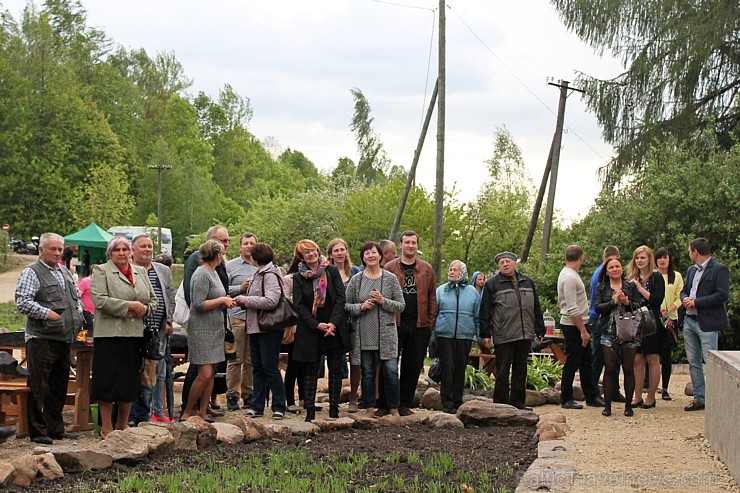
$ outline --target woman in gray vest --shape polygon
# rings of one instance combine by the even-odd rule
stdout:
[[[132,404],[139,397],[141,358],[141,348],[143,341],[144,319],[156,309],[157,298],[144,268],[131,264],[131,245],[125,237],[117,236],[110,240],[106,254],[109,260],[106,264],[93,266],[90,293],[96,308],[91,399],[98,402],[102,424],[101,434],[105,437],[113,431],[112,418],[112,403],[118,403],[118,411],[115,429],[127,429],[127,420]]]

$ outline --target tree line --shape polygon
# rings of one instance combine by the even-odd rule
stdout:
[[[172,52],[149,54],[143,49],[124,49],[99,30],[88,26],[84,7],[76,0],[47,0],[42,7],[28,6],[17,21],[8,11],[0,15],[0,212],[0,222],[11,223],[14,233],[24,237],[50,230],[68,234],[94,221],[105,228],[119,224],[156,224],[156,166],[171,166],[165,173],[162,222],[172,229],[178,256],[185,237],[220,222],[236,235],[249,230],[273,245],[281,261],[287,261],[297,240],[308,237],[323,245],[336,236],[344,237],[355,259],[362,241],[388,237],[407,174],[383,149],[382,138],[374,129],[370,103],[359,88],[347,88],[355,105],[353,119],[348,123],[357,143],[356,157],[339,156],[333,170],[323,173],[298,149],[281,150],[273,137],[251,134],[252,103],[226,82],[216,95],[186,93],[193,84]],[[601,81],[582,75],[589,105],[619,152],[604,170],[604,187],[595,204],[580,221],[566,227],[556,219],[548,259],[543,266],[534,258],[520,268],[535,278],[544,305],[557,315],[555,285],[566,245],[581,243],[587,256],[584,278],[600,263],[603,246],[616,243],[626,258],[638,245],[666,246],[675,254],[682,273],[688,266],[686,247],[691,238],[704,235],[733,273],[740,273],[740,229],[737,224],[740,193],[740,149],[737,144],[739,103],[726,88],[740,87],[737,58],[726,54],[737,40],[728,29],[730,3],[724,2],[704,13],[680,17],[642,11],[638,1],[623,2],[618,9],[603,1],[552,1],[567,26],[597,48],[623,52],[629,77]],[[452,187],[445,191],[444,264],[456,258],[467,262],[469,272],[495,270],[492,258],[500,251],[522,252],[535,192],[514,137],[501,125],[492,132],[491,156],[480,192],[473,198]],[[433,259],[434,194],[413,186],[399,230],[414,229],[420,234],[423,258]],[[701,46],[659,38],[661,21],[673,25],[678,18],[705,20],[680,24],[703,41]],[[738,348],[740,276],[735,274],[730,308],[733,332],[722,336],[721,346]],[[682,82],[678,57],[694,57],[693,78]],[[639,15],[641,19],[609,34],[603,31],[614,20]],[[649,52],[651,65],[645,65],[645,52],[624,47],[642,43],[658,48]],[[665,104],[667,86],[682,97],[681,106]],[[647,108],[629,118],[629,108]]]

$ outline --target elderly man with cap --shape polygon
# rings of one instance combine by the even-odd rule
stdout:
[[[494,345],[496,376],[493,401],[497,403],[509,404],[525,410],[527,367],[527,360],[532,340],[544,336],[545,328],[541,309],[534,282],[530,278],[516,271],[517,259],[515,253],[503,252],[494,257],[500,271],[484,284],[480,312],[480,335],[482,344],[487,347]],[[508,383],[511,372],[511,384]]]

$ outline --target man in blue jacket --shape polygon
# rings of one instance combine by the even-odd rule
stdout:
[[[503,252],[496,255],[495,260],[499,268],[499,273],[485,283],[481,300],[480,315],[480,327],[481,343],[488,348],[494,345],[496,375],[493,402],[509,404],[521,409],[531,409],[525,407],[526,395],[527,360],[534,337],[542,338],[545,333],[543,317],[534,282],[529,278],[516,271],[517,259],[516,254],[509,252]],[[511,371],[511,386],[509,386],[509,375]]]
[[[709,241],[704,238],[697,238],[689,243],[689,255],[694,265],[690,266],[687,272],[685,285],[680,295],[686,314],[684,325],[684,340],[691,378],[694,389],[694,397],[691,403],[685,407],[685,412],[705,409],[705,383],[703,365],[708,359],[708,351],[718,349],[718,335],[719,331],[729,328],[729,319],[726,306],[730,291],[730,276],[728,267],[712,258]]]

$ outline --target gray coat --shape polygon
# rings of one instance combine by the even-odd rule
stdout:
[[[363,281],[366,285],[369,281],[362,272],[352,277],[346,290],[346,297],[345,310],[352,318],[351,345],[352,343],[351,360],[352,365],[360,365],[360,355],[362,348],[359,333],[359,323],[374,323],[378,326],[380,346],[379,351],[381,361],[398,358],[398,338],[396,322],[396,314],[401,313],[405,307],[405,303],[400,285],[396,276],[388,271],[382,270],[382,288],[381,293],[385,299],[383,304],[365,312],[361,312],[361,305],[367,300],[367,296],[363,297],[361,293]]]

